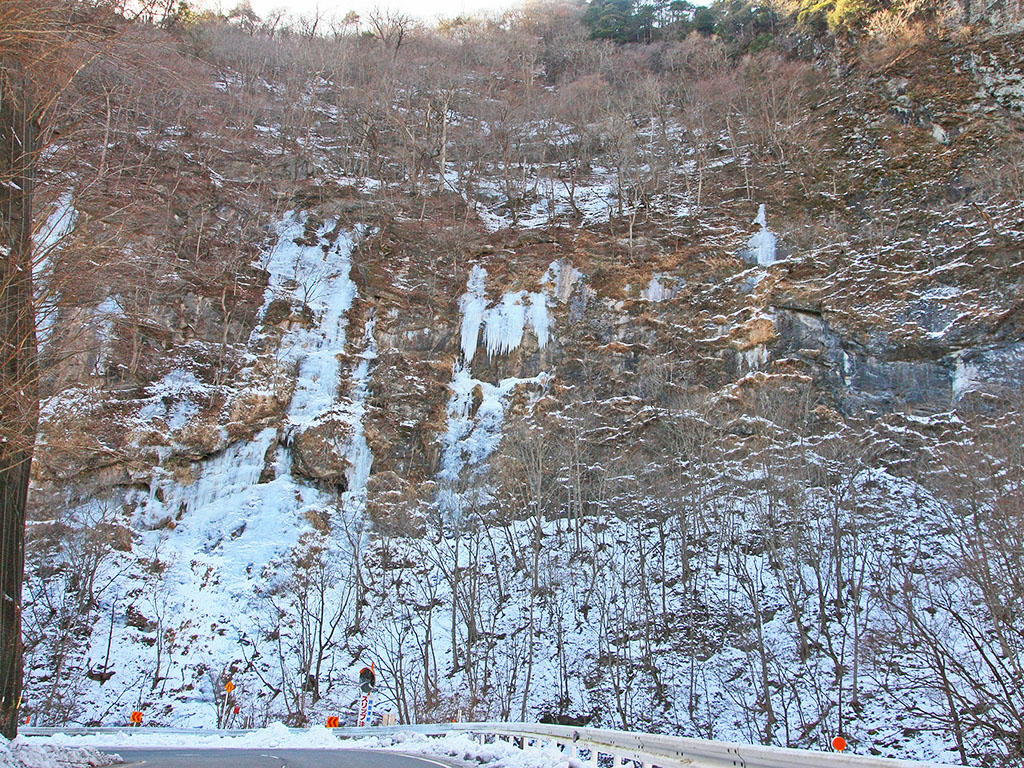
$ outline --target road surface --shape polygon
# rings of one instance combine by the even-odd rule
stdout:
[[[265,748],[261,749],[173,748],[118,748],[102,748],[102,751],[119,753],[127,765],[136,768],[438,768],[449,768],[450,764],[441,763],[430,758],[420,758],[379,750],[343,749],[283,749]]]

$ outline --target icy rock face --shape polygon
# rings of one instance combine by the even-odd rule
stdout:
[[[771,353],[778,358],[795,357],[823,367],[826,372],[824,380],[836,398],[846,407],[855,411],[864,410],[883,411],[907,405],[940,409],[946,406],[957,394],[952,370],[957,364],[946,360],[917,359],[891,359],[895,345],[891,339],[881,336],[868,345],[856,343],[819,313],[779,307],[776,311],[777,339]]]
[[[460,300],[460,307],[462,314],[461,339],[461,345],[462,355],[467,365],[471,362],[475,354],[478,343],[479,333],[487,305],[484,284],[486,276],[486,272],[483,267],[477,265],[472,268],[467,283],[467,290]]]
[[[642,293],[642,297],[648,301],[655,303],[666,301],[673,298],[678,294],[680,287],[680,282],[675,278],[669,275],[661,274],[655,274],[651,279],[647,287]]]
[[[1009,390],[1021,388],[1024,378],[1024,342],[1012,342],[961,351],[953,356],[954,370],[952,384],[953,401],[958,402],[970,393],[978,390],[985,391],[991,389],[992,385]]]
[[[251,439],[236,442],[208,461],[196,463],[189,474],[198,479],[189,486],[164,477],[167,473],[160,465],[155,468],[151,494],[144,507],[149,524],[195,511],[224,498],[243,493],[266,475],[277,476],[283,472],[334,483],[356,494],[365,484],[371,460],[361,433],[369,364],[376,356],[372,322],[368,324],[361,358],[353,373],[351,398],[340,397],[341,361],[347,341],[347,315],[357,291],[350,277],[351,253],[357,234],[341,234],[333,244],[318,240],[311,245],[304,237],[304,222],[300,217],[280,226],[277,246],[270,253],[265,264],[270,275],[260,316],[267,320],[269,309],[278,304],[301,304],[314,320],[311,324],[288,328],[280,337],[276,355],[283,366],[297,370],[292,396],[280,429],[265,429]],[[191,403],[204,395],[200,384],[188,372],[174,371],[153,390],[153,398],[139,413],[141,419],[163,418],[174,429],[186,422],[195,409]],[[249,342],[254,347],[266,342],[267,326],[262,324],[255,329]],[[325,233],[334,228],[331,221],[321,231]],[[169,410],[164,403],[168,399],[175,404]],[[283,438],[287,451],[278,445]]]
[[[776,236],[768,227],[766,217],[766,206],[762,203],[759,207],[757,215],[752,223],[760,227],[759,231],[748,240],[746,258],[751,261],[761,266],[768,266],[776,261]]]
[[[542,285],[552,293],[552,298],[562,305],[570,300],[575,284],[585,276],[571,264],[558,260],[551,263],[541,280]]]
[[[79,215],[72,203],[71,194],[66,194],[58,202],[55,208],[41,229],[34,237],[37,256],[33,268],[37,336],[40,349],[45,347],[50,338],[54,324],[57,319],[57,305],[60,299],[59,292],[51,286],[52,278],[52,256],[54,251],[60,248],[65,238],[73,232]]]
[[[480,464],[492,454],[501,439],[508,399],[519,386],[544,386],[549,377],[543,373],[527,378],[507,377],[494,384],[474,378],[471,371],[482,325],[489,358],[507,355],[520,347],[527,327],[533,330],[540,348],[547,346],[550,336],[550,324],[546,294],[523,291],[507,293],[493,306],[488,307],[485,295],[486,270],[478,265],[472,268],[460,304],[462,313],[461,334],[462,359],[456,366],[453,376],[446,431],[441,437],[442,449],[441,466],[438,477],[441,487],[439,497],[440,507],[449,514],[456,514],[462,507],[466,494],[456,489],[465,468]],[[557,282],[551,279],[543,284],[550,286]]]
[[[359,233],[341,234],[331,243],[326,236],[335,226],[329,221],[312,245],[303,237],[304,221],[297,217],[281,225],[278,245],[265,260],[270,277],[260,316],[276,301],[309,306],[312,323],[283,329],[260,323],[248,341],[252,350],[269,350],[272,361],[295,376],[291,399],[272,424],[249,437],[232,440],[226,427],[214,431],[213,455],[187,462],[173,447],[159,447],[160,461],[153,467],[148,490],[129,490],[125,502],[135,509],[140,549],[156,553],[162,568],[158,579],[144,574],[118,581],[109,597],[118,603],[136,602],[149,619],[158,614],[183,637],[191,637],[188,647],[170,651],[168,662],[187,677],[190,654],[222,664],[238,655],[238,635],[255,631],[249,620],[258,621],[259,592],[283,580],[289,557],[305,535],[327,532],[326,518],[356,537],[338,536],[331,546],[341,552],[358,540],[373,458],[364,436],[363,425],[371,367],[377,355],[371,316],[350,366],[342,365],[348,339],[348,312],[357,291],[349,277],[351,249]],[[202,400],[202,385],[186,372],[177,370],[157,383],[140,416],[174,426],[191,418],[188,403]],[[132,627],[114,626],[113,646],[126,648],[111,663],[124,680],[146,675],[150,659],[130,642]],[[193,695],[178,700],[175,716],[179,722],[209,722],[208,695],[197,686]],[[243,389],[260,390],[260,384],[242,371]],[[233,627],[231,634],[211,632],[210,627]],[[104,707],[104,688],[97,695],[97,706]],[[238,404],[227,404],[225,412],[231,414]],[[105,646],[106,637],[94,640]]]

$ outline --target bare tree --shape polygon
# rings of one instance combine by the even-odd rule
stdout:
[[[398,53],[413,25],[412,18],[402,13],[392,9],[375,8],[368,13],[367,20],[372,34],[391,54],[393,60],[397,60]]]

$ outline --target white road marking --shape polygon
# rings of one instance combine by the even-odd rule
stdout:
[[[440,768],[451,768],[451,764],[447,764],[431,759],[417,755],[399,752],[394,754],[398,754],[435,765],[436,766],[440,766]]]

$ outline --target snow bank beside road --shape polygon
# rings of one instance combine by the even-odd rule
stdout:
[[[122,762],[121,758],[114,754],[103,754],[94,749],[86,747],[69,747],[54,743],[37,743],[36,739],[30,740],[20,736],[12,742],[0,737],[0,768],[93,768],[118,764]]]
[[[199,732],[163,732],[159,729],[144,729],[85,735],[55,734],[49,737],[32,739],[33,742],[67,745],[84,745],[98,747],[148,748],[153,747],[222,748],[301,748],[334,749],[377,746],[377,738],[341,740],[325,727],[315,727],[303,732],[291,732],[284,724],[276,723],[266,728],[234,735],[212,732],[206,734]]]
[[[582,762],[563,753],[553,746],[547,748],[531,747],[520,749],[506,742],[499,741],[492,744],[479,744],[465,734],[453,734],[440,738],[430,738],[417,734],[396,736],[389,750],[418,755],[455,758],[470,763],[476,763],[489,768],[582,768]]]
[[[266,728],[236,736],[213,733],[163,733],[155,729],[90,735],[86,736],[58,734],[48,737],[32,737],[30,749],[37,751],[47,749],[96,754],[92,749],[80,749],[83,745],[122,748],[176,747],[180,748],[295,749],[381,749],[417,755],[455,758],[490,768],[581,768],[582,763],[552,747],[548,748],[528,747],[523,750],[505,742],[481,745],[464,733],[432,738],[420,734],[402,733],[389,736],[342,739],[325,727],[317,727],[295,733],[279,723]],[[4,763],[0,757],[0,768],[55,768],[67,766],[100,766],[112,763],[45,763]]]

